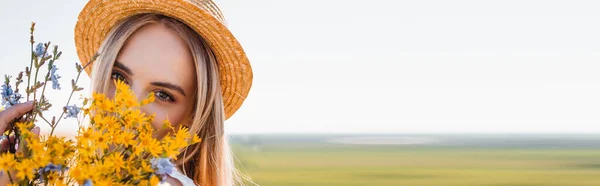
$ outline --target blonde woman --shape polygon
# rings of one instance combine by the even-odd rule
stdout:
[[[160,138],[168,134],[161,129],[162,121],[168,118],[172,123],[183,125],[203,139],[202,143],[190,146],[182,150],[176,163],[177,167],[169,176],[167,181],[172,185],[184,185],[223,186],[234,185],[240,180],[233,163],[228,143],[224,134],[224,121],[232,115],[241,105],[248,93],[252,83],[252,71],[243,49],[224,24],[222,15],[213,1],[201,0],[91,0],[81,12],[75,30],[75,39],[79,57],[82,62],[88,61],[96,52],[100,56],[85,70],[91,75],[93,92],[113,95],[115,90],[113,79],[127,82],[138,97],[143,98],[149,94],[155,94],[156,102],[143,107],[142,111],[151,114],[156,114],[155,121],[156,137]],[[31,103],[26,103],[14,106],[0,113],[0,131],[4,131],[7,122],[31,110]]]

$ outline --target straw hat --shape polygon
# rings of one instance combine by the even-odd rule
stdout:
[[[200,36],[204,38],[213,51],[218,62],[226,118],[229,118],[241,105],[248,94],[251,87],[253,75],[251,67],[247,58],[241,46],[232,34],[226,27],[223,16],[218,7],[210,0],[91,0],[86,5],[79,15],[75,30],[75,42],[79,58],[82,63],[87,63],[96,52],[112,27],[125,18],[138,14],[145,13],[155,13],[165,15],[180,20],[198,32]],[[89,75],[91,72],[92,64],[85,69]]]

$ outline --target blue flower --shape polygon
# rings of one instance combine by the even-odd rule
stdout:
[[[156,174],[162,175],[166,174],[170,174],[173,172],[174,166],[170,159],[166,158],[153,158],[151,161],[152,167],[156,172]]]
[[[52,163],[48,163],[46,166],[39,169],[38,170],[38,174],[40,175],[44,175],[51,172],[61,172],[69,169],[67,168],[69,167],[65,167],[64,170],[62,165],[56,165]],[[43,176],[39,176],[41,177],[39,178],[43,183],[44,179]]]
[[[13,91],[10,85],[7,85],[5,84],[1,86],[2,90],[0,92],[2,99],[2,107],[3,105],[5,109],[10,107],[13,105],[20,103],[21,96],[20,94]]]
[[[14,93],[10,85],[7,85],[5,84],[1,86],[2,88],[1,94],[3,99],[6,97],[8,97]]]
[[[55,73],[59,69],[55,67],[57,66],[55,65],[54,64],[50,70],[50,76],[52,83],[52,88],[56,90],[60,90],[61,89],[58,80],[59,79],[62,77]]]
[[[41,57],[44,53],[45,48],[43,43],[38,43],[35,49],[34,53],[37,57]]]
[[[73,117],[71,118],[77,118],[77,116],[81,110],[81,107],[77,107],[77,105],[75,104],[72,106],[65,106],[66,111],[67,115],[66,114],[65,118]]]
[[[43,168],[43,172],[56,171],[62,171],[63,168],[62,165],[57,165],[50,163],[48,165]]]
[[[88,179],[84,182],[83,186],[93,186],[92,181],[89,179]]]

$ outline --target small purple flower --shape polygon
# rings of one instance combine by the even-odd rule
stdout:
[[[8,97],[13,94],[13,91],[10,85],[7,85],[5,84],[1,86],[2,88],[2,89],[1,93],[3,98],[6,97]]]
[[[88,179],[84,182],[83,186],[93,186],[93,184],[91,180],[89,179]]]
[[[55,67],[57,66],[55,65],[54,64],[50,70],[50,76],[52,83],[52,88],[56,90],[60,90],[61,89],[58,80],[59,79],[62,77],[55,73],[59,69]]]
[[[62,171],[63,168],[62,165],[57,165],[50,163],[48,165],[43,168],[43,172],[56,171]]]
[[[170,159],[166,158],[153,158],[151,161],[152,167],[156,172],[156,174],[163,175],[167,174],[171,174],[173,172],[174,166]]]
[[[2,106],[3,104],[4,108],[8,108],[12,106],[13,105],[20,103],[21,96],[20,94],[13,91],[10,85],[7,85],[5,84],[1,86],[2,90],[0,92],[2,99]]]
[[[41,57],[44,53],[45,48],[43,43],[38,43],[35,49],[34,53],[37,57]]]
[[[69,117],[73,118],[77,118],[77,116],[81,110],[81,107],[77,107],[77,105],[75,104],[71,106],[65,106],[66,110],[66,114],[68,114],[64,117],[66,118],[70,118]]]
[[[44,175],[51,172],[61,172],[69,169],[67,168],[69,167],[65,167],[64,170],[62,165],[56,165],[52,163],[48,163],[46,166],[39,169],[38,170],[38,174],[40,175]],[[43,176],[40,176],[40,179],[43,183],[44,179]]]

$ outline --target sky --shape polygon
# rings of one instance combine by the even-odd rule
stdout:
[[[228,26],[243,46],[251,62],[254,74],[253,86],[245,102],[235,115],[226,121],[226,132],[232,134],[271,133],[600,133],[600,29],[599,1],[551,0],[512,0],[492,1],[470,0],[419,0],[407,1],[373,0],[369,1],[349,0],[306,0],[300,1],[278,0],[216,0],[226,18]],[[0,2],[0,74],[15,74],[29,63],[29,26],[32,21],[37,22],[36,41],[50,41],[59,45],[63,52],[59,66],[62,76],[63,90],[47,94],[56,106],[66,102],[69,80],[75,77],[73,64],[78,61],[73,36],[76,19],[86,1],[7,0]],[[72,131],[75,121],[68,121],[61,125],[63,131]],[[89,87],[89,77],[83,76],[80,86]]]

